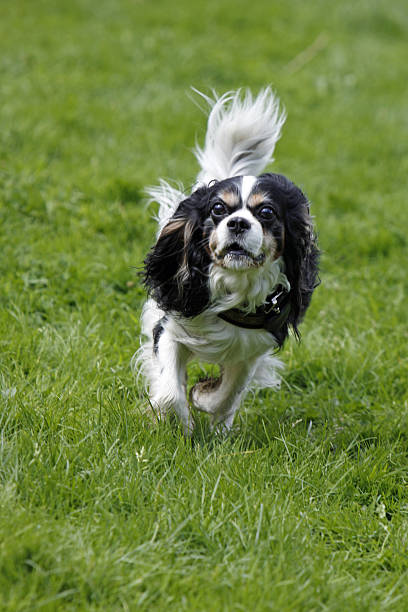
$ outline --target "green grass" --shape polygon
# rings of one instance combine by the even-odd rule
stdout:
[[[281,2],[132,0],[15,1],[3,4],[0,25],[0,269],[0,610],[112,610],[309,610],[406,610],[408,595],[408,521],[407,196],[408,146],[406,45],[408,26],[405,0]],[[273,84],[287,109],[288,119],[273,168],[299,183],[311,199],[323,251],[321,281],[302,329],[302,344],[289,340],[282,355],[287,367],[281,392],[261,391],[247,398],[235,433],[225,440],[213,438],[203,415],[191,444],[173,423],[153,431],[143,413],[147,401],[130,372],[130,358],[138,346],[140,312],[144,297],[137,273],[156,228],[145,207],[143,189],[162,176],[192,184],[197,170],[191,149],[204,135],[205,116],[188,98],[190,84],[207,92],[249,86],[254,90]]]

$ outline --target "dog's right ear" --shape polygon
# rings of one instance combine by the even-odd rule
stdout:
[[[206,242],[203,235],[203,223],[207,206],[208,195],[208,189],[204,187],[194,192],[190,197],[180,203],[176,211],[163,228],[156,243],[145,260],[144,275],[144,282],[149,292],[163,310],[168,311],[175,311],[187,317],[195,316],[204,310],[209,301],[208,276],[208,268],[210,264],[210,258],[206,249]]]

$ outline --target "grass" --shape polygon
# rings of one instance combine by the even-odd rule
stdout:
[[[56,610],[405,610],[408,593],[408,438],[406,262],[407,245],[406,180],[408,167],[406,42],[408,26],[404,0],[278,2],[231,0],[204,2],[77,0],[62,2],[18,0],[3,6],[0,28],[0,216],[1,281],[0,344],[0,609],[9,611]],[[323,252],[321,283],[302,329],[302,344],[290,340],[281,354],[288,367],[281,392],[261,391],[247,399],[235,433],[225,440],[214,439],[203,415],[191,444],[174,425],[152,430],[142,412],[147,402],[128,365],[138,343],[140,309],[145,296],[136,273],[156,231],[143,200],[143,188],[162,176],[192,184],[197,170],[190,148],[203,137],[205,117],[187,96],[191,84],[205,91],[250,86],[254,91],[271,82],[288,110],[288,119],[273,168],[288,175],[305,189],[312,201]]]

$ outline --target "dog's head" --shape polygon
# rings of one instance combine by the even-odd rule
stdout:
[[[268,264],[280,257],[284,260],[285,272],[290,284],[291,313],[289,321],[295,329],[298,321],[307,307],[316,281],[318,254],[307,199],[300,189],[281,174],[263,174],[258,177],[247,176],[230,178],[198,189],[188,198],[181,202],[176,211],[163,229],[156,244],[145,261],[145,282],[153,296],[164,310],[174,310],[185,316],[195,316],[207,307],[211,300],[208,278],[211,266],[222,268],[232,275],[261,273]]]
[[[258,178],[250,176],[240,177],[226,180],[219,183],[215,186],[209,200],[208,215],[206,226],[208,237],[210,254],[214,265],[237,272],[260,267],[264,265],[266,261],[275,259],[282,254],[284,242],[284,220],[279,202],[280,198],[273,198],[266,174]]]

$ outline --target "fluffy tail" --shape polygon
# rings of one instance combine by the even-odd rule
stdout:
[[[211,109],[208,119],[204,148],[196,147],[195,155],[201,167],[194,189],[213,180],[221,180],[238,175],[258,175],[273,158],[274,148],[281,134],[281,130],[286,118],[285,110],[281,110],[279,100],[268,86],[254,98],[249,90],[224,93],[220,98],[213,99],[198,91],[194,90],[205,99]],[[159,211],[157,216],[159,233],[182,200],[188,196],[180,185],[174,187],[162,179],[160,185],[146,190],[152,200],[159,203]]]
[[[211,110],[208,120],[207,131],[204,148],[196,147],[195,154],[201,168],[197,178],[197,184],[206,184],[213,180],[222,180],[229,177],[241,175],[258,175],[273,158],[273,153],[276,143],[280,137],[282,127],[286,118],[286,112],[280,109],[280,104],[270,87],[266,87],[254,98],[249,90],[233,92],[229,92],[214,100],[198,92],[211,105]]]

